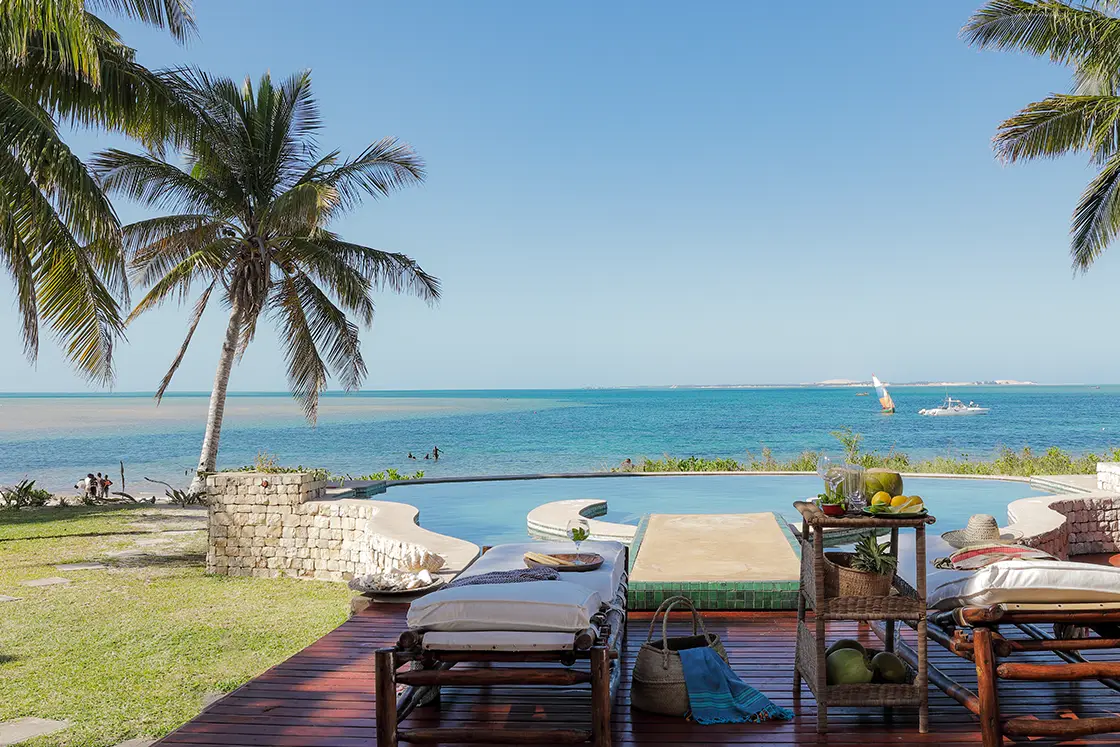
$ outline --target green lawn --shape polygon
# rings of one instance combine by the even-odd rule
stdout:
[[[204,575],[205,531],[162,536],[155,532],[201,527],[205,516],[199,510],[146,507],[54,508],[0,512],[0,595],[22,597],[18,602],[0,603],[0,721],[26,716],[71,720],[70,729],[25,743],[29,747],[107,747],[133,737],[160,737],[198,714],[207,695],[231,690],[316,640],[346,619],[351,592],[344,585],[310,581],[231,578]],[[101,560],[110,569],[60,572],[55,564]],[[69,586],[21,587],[20,581],[53,576],[69,578]],[[151,544],[152,538],[173,537],[169,543]]]

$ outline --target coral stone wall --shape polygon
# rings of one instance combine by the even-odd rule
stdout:
[[[1068,555],[1072,556],[1085,554],[1112,553],[1120,551],[1120,496],[1100,496],[1056,501],[1050,504],[1050,508],[1064,515],[1068,532]]]
[[[356,499],[325,499],[325,484],[308,474],[220,473],[207,477],[209,512],[209,546],[206,565],[209,573],[239,576],[272,577],[289,576],[342,582],[358,575],[395,565],[398,560],[421,546],[399,536],[408,532],[430,535],[433,551],[472,559],[477,552],[476,546],[415,527],[415,509],[398,504]],[[408,520],[398,514],[410,511]]]

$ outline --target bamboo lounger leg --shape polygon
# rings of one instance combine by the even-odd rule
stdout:
[[[978,693],[980,709],[979,715],[983,747],[1000,747],[1002,743],[1002,732],[999,719],[999,709],[995,653],[992,644],[992,631],[984,627],[977,627],[973,633],[974,653],[978,684]]]
[[[375,654],[375,707],[377,747],[398,747],[397,724],[397,705],[395,676],[396,660],[394,649],[379,649]]]
[[[592,744],[596,747],[611,747],[611,714],[612,708],[611,665],[608,649],[604,646],[595,646],[590,653],[591,677],[591,702]]]

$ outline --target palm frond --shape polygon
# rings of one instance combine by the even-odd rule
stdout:
[[[184,41],[197,33],[191,0],[85,0],[85,6],[94,11],[103,9],[118,15],[124,16],[151,26],[167,29],[176,40]]]
[[[313,167],[306,178],[334,188],[338,193],[343,206],[348,209],[358,203],[364,194],[376,198],[386,196],[395,190],[422,182],[425,175],[424,164],[407,143],[403,143],[393,138],[384,138],[370,146],[357,157],[327,171]]]
[[[328,375],[327,368],[319,354],[315,338],[294,278],[289,276],[283,279],[277,289],[275,298],[271,304],[281,331],[280,339],[284,349],[288,372],[289,387],[293,395],[301,404],[306,418],[312,423],[316,422],[319,394],[326,389]]]
[[[331,232],[323,231],[303,240],[313,243],[323,250],[332,253],[366,277],[374,288],[387,288],[396,293],[407,292],[430,304],[438,302],[440,295],[440,283],[438,279],[424,271],[414,260],[404,254],[389,252],[342,240]]]
[[[119,194],[148,206],[163,209],[183,210],[194,213],[215,213],[222,215],[234,210],[235,206],[227,204],[225,196],[198,179],[174,165],[152,155],[136,154],[117,149],[109,149],[98,153],[91,159],[91,166],[106,192]]]
[[[155,395],[157,403],[161,401],[164,394],[171,382],[187,351],[217,282],[216,280],[211,282],[197,301],[193,311],[187,334],[176,356],[160,384]]]
[[[1056,63],[1073,65],[1090,75],[1102,74],[1110,75],[1120,68],[1120,20],[1088,5],[1075,6],[1059,0],[990,0],[971,17],[961,31],[963,39],[980,48],[1013,49],[1048,58]]]
[[[1120,155],[1113,157],[1087,187],[1075,208],[1071,231],[1071,252],[1076,270],[1086,271],[1116,236],[1120,226]]]
[[[127,320],[129,324],[142,313],[161,305],[177,292],[180,302],[189,297],[194,281],[204,277],[214,279],[224,268],[226,256],[232,246],[237,242],[233,239],[218,239],[210,244],[200,248],[178,262],[152,284],[149,290],[132,311]]]
[[[30,250],[24,241],[13,215],[6,207],[0,207],[0,256],[15,284],[17,307],[21,322],[21,335],[25,353],[30,361],[34,361],[37,355],[39,342],[38,311],[36,298],[34,265]]]
[[[279,258],[280,263],[288,261],[303,268],[308,276],[335,296],[346,311],[355,315],[360,323],[367,326],[372,325],[375,309],[371,294],[372,284],[360,270],[348,264],[345,256],[322,247],[311,241],[294,240],[281,251]]]
[[[1041,157],[1050,158],[1073,152],[1089,151],[1098,163],[1108,160],[1120,144],[1120,96],[1053,95],[1041,101],[1030,104],[1019,113],[1002,123],[994,142],[998,156],[1008,162]]]

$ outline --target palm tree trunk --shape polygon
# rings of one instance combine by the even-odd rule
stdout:
[[[221,350],[210,400],[206,427],[198,466],[190,487],[190,492],[199,492],[205,488],[205,475],[215,471],[225,404],[229,379],[235,359],[242,321],[239,307],[235,303],[231,309],[229,322]]]

